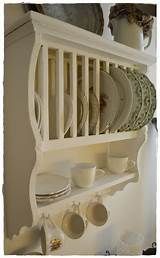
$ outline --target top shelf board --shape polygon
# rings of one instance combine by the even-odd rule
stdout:
[[[69,24],[48,16],[40,14],[36,12],[31,11],[26,14],[5,32],[5,39],[6,47],[11,42],[16,39],[20,38],[25,35],[29,33],[34,31],[37,35],[41,35],[41,40],[45,42],[45,43],[50,42],[57,40],[57,42],[63,42],[63,44],[69,45],[73,46],[78,49],[84,49],[88,51],[88,53],[92,52],[97,53],[96,52],[102,56],[109,58],[113,60],[117,60],[121,63],[129,63],[142,69],[142,70],[146,70],[146,67],[155,63],[157,58],[144,52],[137,50],[111,40],[104,39],[103,37],[88,31]]]

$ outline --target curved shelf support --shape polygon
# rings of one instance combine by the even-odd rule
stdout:
[[[15,40],[13,44],[9,45],[9,43],[5,49],[5,85],[4,89],[5,93],[4,97],[5,107],[4,112],[5,120],[4,118],[5,136],[5,149],[4,162],[5,166],[4,181],[5,231],[5,236],[10,239],[16,234],[17,236],[23,226],[30,227],[33,221],[32,208],[30,200],[30,179],[36,158],[35,145],[36,145],[34,131],[34,124],[31,118],[34,114],[34,98],[30,98],[33,91],[34,78],[30,78],[30,74],[35,74],[34,69],[35,61],[33,61],[35,55],[38,50],[37,46],[35,46],[36,38],[35,34],[30,34],[29,36],[21,38],[21,40]]]

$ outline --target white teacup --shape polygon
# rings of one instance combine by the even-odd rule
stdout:
[[[93,184],[95,180],[95,176],[97,171],[105,173],[104,171],[100,169],[96,169],[96,165],[91,163],[78,163],[72,168],[71,169],[71,173],[73,182],[79,187],[83,188],[87,187],[91,187]]]
[[[72,239],[77,239],[81,237],[84,233],[87,226],[87,221],[80,213],[80,208],[79,210],[80,203],[78,204],[73,204],[73,209],[71,210],[67,210],[64,215],[62,221],[62,229],[66,235]]]
[[[128,170],[132,169],[135,165],[135,162],[133,160],[129,160],[127,156],[108,156],[107,159],[107,167],[109,170],[110,171],[117,174],[123,173]]]
[[[63,243],[64,237],[64,235],[60,228],[59,229],[50,217],[50,215],[47,216],[47,217],[43,214],[41,218],[39,223],[41,227],[41,231],[40,235],[41,241],[41,245],[43,253],[44,254],[50,254],[54,251],[61,247]]]
[[[86,216],[89,221],[94,225],[97,226],[101,226],[105,224],[107,222],[109,214],[105,206],[102,201],[102,197],[98,195],[97,195],[95,200],[90,201],[90,203],[88,205],[86,212]]]

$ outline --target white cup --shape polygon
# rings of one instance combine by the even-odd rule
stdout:
[[[70,238],[73,239],[77,239],[81,237],[84,233],[87,227],[87,221],[80,213],[80,202],[79,204],[75,204],[74,202],[72,209],[73,210],[67,210],[64,215],[62,221],[62,229],[65,234]]]
[[[41,237],[41,245],[43,254],[50,254],[61,247],[63,243],[64,239],[64,235],[60,228],[59,229],[50,217],[50,215],[47,216],[47,217],[43,214],[41,218],[39,223],[41,228],[40,239]]]
[[[108,156],[107,159],[107,167],[109,170],[110,171],[117,174],[123,173],[128,170],[132,169],[135,165],[135,162],[133,160],[129,160],[127,156]]]
[[[86,212],[86,216],[89,222],[90,221],[93,225],[97,226],[101,226],[103,225],[107,222],[109,214],[109,213],[106,208],[102,201],[102,197],[98,195],[97,195],[95,200],[90,201],[90,203],[88,205]]]
[[[79,187],[83,188],[87,187],[91,187],[93,184],[95,180],[96,170],[97,172],[99,171],[105,173],[104,171],[100,169],[96,169],[96,165],[91,163],[78,163],[72,168],[71,169],[71,173],[73,182]]]

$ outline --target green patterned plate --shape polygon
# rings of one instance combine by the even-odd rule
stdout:
[[[137,130],[144,126],[143,125],[143,124],[147,117],[148,112],[151,106],[150,89],[149,84],[144,81],[143,74],[137,71],[134,71],[134,75],[139,82],[142,88],[142,107],[140,111],[137,119],[134,124],[134,130]]]
[[[129,69],[124,70],[126,69],[121,68],[125,73],[129,80],[130,80],[133,92],[133,102],[131,112],[126,123],[122,125],[118,131],[127,131],[134,130],[134,124],[138,117],[140,111],[142,107],[142,89],[140,84],[134,75],[134,72],[133,72]]]
[[[155,88],[153,84],[145,74],[141,74],[143,78],[144,82],[144,83],[148,84],[148,86],[150,89],[150,96],[151,104],[149,109],[147,115],[142,124],[142,127],[149,123],[153,117],[154,113],[156,109],[156,92]]]

